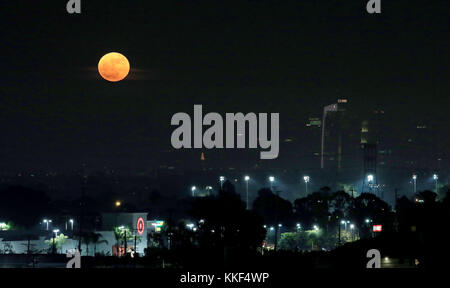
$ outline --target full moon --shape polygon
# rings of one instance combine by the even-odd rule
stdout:
[[[123,80],[128,74],[130,69],[130,65],[128,59],[123,55],[114,51],[103,56],[100,60],[98,64],[98,70],[100,74],[105,80],[113,82],[117,82]]]

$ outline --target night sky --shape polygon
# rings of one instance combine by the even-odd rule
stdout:
[[[450,52],[450,1],[382,1],[382,15],[369,15],[365,9],[367,0],[265,1],[240,1],[235,3],[217,4],[213,1],[82,1],[82,13],[70,15],[65,11],[66,1],[2,1],[0,8],[0,67],[0,169],[9,171],[32,170],[67,171],[77,169],[84,163],[94,168],[111,167],[136,170],[156,168],[175,159],[183,160],[199,159],[201,150],[171,152],[170,135],[174,128],[170,126],[170,119],[175,112],[193,113],[193,104],[202,104],[205,112],[280,112],[280,142],[287,137],[297,137],[295,149],[302,150],[302,132],[308,117],[320,117],[323,106],[335,103],[337,98],[347,98],[362,114],[365,109],[380,106],[393,116],[393,125],[407,125],[411,119],[439,124],[443,133],[449,133]],[[98,73],[97,64],[102,55],[112,51],[120,52],[128,58],[132,68],[129,76],[122,82],[112,83],[103,80]],[[236,151],[215,151],[210,155],[226,155],[232,165],[243,160]],[[258,151],[247,151],[248,159],[258,160]],[[281,146],[280,157],[286,152]],[[213,162],[222,159],[211,157]]]

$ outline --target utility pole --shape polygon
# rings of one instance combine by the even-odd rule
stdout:
[[[274,251],[278,250],[277,249],[278,236],[279,224],[280,224],[279,221],[279,191],[276,191],[276,197],[277,195],[276,203],[277,207],[275,229],[275,234]]]
[[[135,235],[134,239],[135,237],[134,242],[134,252],[136,256],[137,253],[137,236],[135,231]]]
[[[127,237],[126,228],[124,228],[124,256],[128,255],[127,254]]]
[[[81,256],[82,233],[83,219],[84,218],[85,210],[85,199],[86,181],[85,168],[85,164],[82,164],[82,170],[81,174],[82,179],[81,184],[82,185],[81,190],[80,212],[79,219],[79,235],[78,250]]]
[[[342,245],[341,244],[341,224],[339,220],[339,217],[338,220],[338,246]]]

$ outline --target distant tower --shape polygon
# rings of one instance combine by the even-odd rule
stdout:
[[[328,112],[336,112],[338,109],[338,104],[330,104],[332,105],[325,106],[323,110],[322,128],[321,147],[321,169],[325,168],[324,167],[324,155],[325,137],[326,117]]]
[[[207,165],[206,167],[206,163],[205,159],[206,160],[204,152],[201,152],[200,161],[201,159],[200,163],[202,172],[203,171],[206,171]]]

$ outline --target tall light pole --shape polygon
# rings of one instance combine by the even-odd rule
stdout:
[[[308,184],[310,180],[310,177],[309,176],[305,176],[303,177],[305,184],[305,196],[308,195]]]
[[[372,186],[374,178],[375,177],[371,174],[370,173],[367,177],[367,179],[369,187],[369,192],[372,193]]]
[[[435,193],[438,194],[438,176],[439,175],[435,174],[434,173],[433,178],[435,182]]]
[[[191,189],[192,193],[192,197],[195,197],[196,186],[192,186]]]
[[[52,223],[52,220],[49,220],[45,219],[44,218],[43,223],[46,223],[46,229],[48,232],[49,228],[49,223]]]
[[[248,211],[249,207],[249,196],[248,183],[250,179],[250,177],[249,176],[245,176],[244,178],[246,182],[246,208]]]
[[[353,242],[355,237],[354,232],[355,225],[354,224],[350,224],[350,228],[352,237],[352,240]]]
[[[270,188],[273,192],[273,182],[275,181],[275,177],[273,176],[269,176]]]
[[[413,193],[416,194],[416,185],[417,175],[415,174],[414,173],[412,177],[413,181]]]
[[[55,255],[56,251],[56,245],[55,241],[58,233],[60,231],[59,229],[55,229],[54,228],[53,233],[55,233],[55,236],[53,238],[53,252]]]
[[[224,183],[225,177],[223,176],[221,176],[219,177],[220,185],[221,190],[223,187],[222,188],[223,185],[223,181]]]

